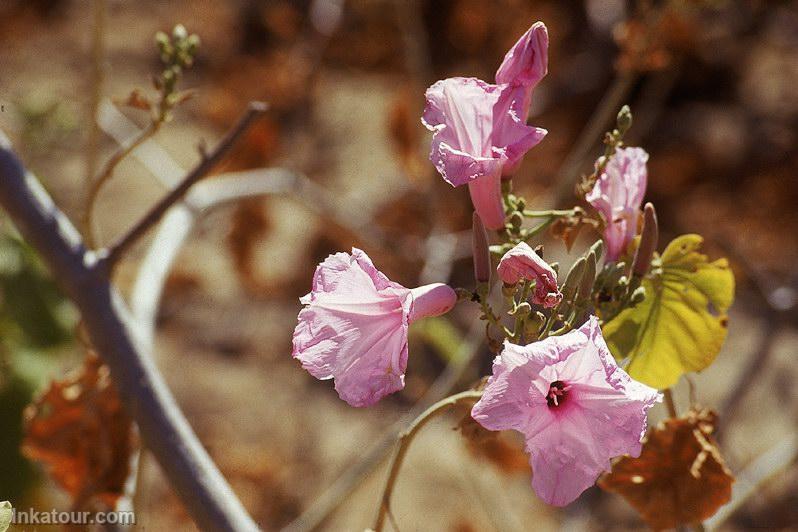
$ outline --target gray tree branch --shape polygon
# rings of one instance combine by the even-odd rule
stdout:
[[[9,141],[0,133],[0,203],[25,239],[38,253],[43,261],[53,273],[56,280],[80,311],[91,341],[108,365],[126,409],[138,425],[143,439],[158,461],[187,510],[199,527],[205,530],[254,531],[258,528],[241,504],[191,429],[153,361],[150,348],[143,342],[127,308],[98,263],[96,255],[85,248],[77,231],[57,207],[33,175],[28,173],[12,151]]]

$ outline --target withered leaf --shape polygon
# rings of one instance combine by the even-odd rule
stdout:
[[[710,517],[724,504],[730,500],[733,477],[720,454],[712,435],[716,418],[715,412],[705,410],[692,410],[683,417],[666,420],[648,433],[639,458],[624,457],[615,462],[610,473],[605,473],[597,483],[602,489],[622,495],[641,515],[648,525],[657,530],[666,529],[700,522]]]
[[[140,89],[133,89],[125,100],[118,102],[129,107],[142,110],[149,111],[152,107],[152,103],[147,95],[143,93]]]
[[[72,496],[74,508],[85,508],[94,500],[113,508],[121,494],[130,469],[131,454],[137,445],[137,437],[130,419],[124,411],[106,365],[94,354],[89,352],[81,369],[59,381],[52,381],[48,390],[26,409],[24,414],[25,434],[21,450],[29,458],[43,463],[55,481]]]
[[[466,441],[468,451],[477,458],[487,461],[506,474],[530,473],[530,467],[528,459],[523,450],[523,443],[510,439],[514,434],[508,431],[496,432],[487,430],[472,418],[469,412],[463,417],[458,426]]]
[[[570,250],[575,242],[584,226],[589,226],[594,228],[598,228],[598,222],[586,216],[582,210],[577,210],[576,215],[567,217],[558,218],[551,227],[551,232],[554,237],[560,239],[565,243],[567,250]]]

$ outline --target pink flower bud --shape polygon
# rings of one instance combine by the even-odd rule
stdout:
[[[586,200],[601,214],[605,222],[604,239],[607,249],[607,261],[616,261],[626,250],[629,244],[637,233],[639,211],[644,197],[647,183],[647,172],[646,163],[649,155],[641,148],[618,148],[599,177],[592,191],[586,196]]]
[[[409,317],[410,323],[423,318],[438,316],[447,313],[454,307],[457,302],[457,296],[454,290],[446,284],[437,283],[427,285],[415,288],[410,290],[413,301]]]
[[[548,308],[555,306],[561,301],[563,297],[558,288],[556,274],[552,268],[540,257],[535,252],[527,243],[521,242],[509,251],[501,258],[497,270],[500,279],[506,284],[515,284],[523,280],[536,282],[532,300],[534,304],[542,305]]]

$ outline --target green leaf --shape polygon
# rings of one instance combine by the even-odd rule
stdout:
[[[411,329],[411,334],[418,337],[428,344],[444,362],[449,362],[457,358],[458,352],[463,341],[462,333],[446,318],[442,317],[423,319],[415,324]]]
[[[707,257],[699,252],[703,239],[700,235],[690,234],[678,237],[669,244],[661,257],[661,273],[644,280],[642,284],[646,290],[646,298],[634,307],[625,309],[603,327],[604,336],[613,355],[619,359],[630,359],[626,371],[635,379],[659,389],[672,387],[684,373],[703,370],[713,362],[721,348],[727,333],[727,312],[734,298],[734,277],[725,258],[710,262]]]
[[[0,532],[5,532],[9,527],[11,523],[13,516],[13,508],[9,501],[0,502]]]

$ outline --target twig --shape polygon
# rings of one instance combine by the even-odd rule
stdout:
[[[90,90],[91,94],[88,111],[89,124],[88,122],[89,134],[86,147],[86,185],[90,187],[96,174],[100,132],[97,122],[97,116],[100,104],[105,68],[104,62],[105,58],[104,36],[106,13],[106,0],[93,0],[92,7],[93,16],[92,41],[92,70]]]
[[[152,359],[151,351],[143,345],[130,314],[103,269],[99,268],[96,255],[83,246],[79,234],[57,207],[33,175],[27,173],[11,150],[9,141],[0,134],[0,202],[26,241],[36,251],[79,310],[92,343],[108,365],[126,410],[138,425],[143,439],[158,461],[168,479],[197,525],[204,530],[239,531],[254,531],[258,529],[241,504],[193,432]]]
[[[380,506],[374,527],[375,532],[381,532],[390,506],[390,499],[404,458],[415,436],[432,418],[453,406],[465,402],[477,400],[482,396],[482,391],[468,390],[445,398],[431,406],[411,423],[409,427],[399,435],[399,446],[390,468],[388,478],[380,502]]]
[[[87,198],[83,213],[83,230],[88,246],[95,247],[95,240],[93,230],[93,218],[96,201],[102,188],[111,178],[118,164],[127,157],[130,153],[144,142],[153,136],[160,128],[161,122],[153,121],[134,138],[120,147],[108,160],[99,176],[90,182],[87,194]]]
[[[678,415],[673,396],[672,391],[669,387],[663,391],[663,393],[666,407],[670,418],[677,418]]]
[[[257,117],[266,111],[267,105],[260,102],[251,102],[243,115],[212,152],[205,158],[173,189],[161,200],[132,228],[115,243],[110,246],[101,259],[103,267],[110,271],[126,251],[154,225],[158,222],[170,207],[182,198],[195,183],[207,175],[223,158],[239,138],[249,127]]]
[[[754,460],[744,469],[736,475],[735,483],[732,488],[732,497],[730,502],[719,509],[717,513],[705,522],[705,530],[714,530],[718,528],[738,510],[751,496],[761,493],[760,488],[766,481],[795,463],[798,459],[798,432],[793,432]]]

